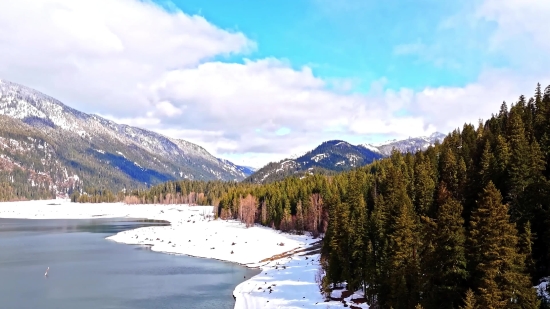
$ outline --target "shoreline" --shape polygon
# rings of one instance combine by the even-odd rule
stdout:
[[[319,268],[319,253],[309,254],[307,249],[319,241],[307,235],[296,235],[288,234],[266,227],[256,225],[249,228],[234,220],[213,220],[211,216],[212,206],[167,205],[160,204],[136,205],[127,205],[120,203],[86,204],[72,203],[68,200],[44,200],[40,201],[8,202],[0,203],[0,218],[39,219],[81,219],[124,218],[158,220],[168,221],[171,225],[144,227],[124,231],[105,238],[110,241],[132,245],[148,245],[152,251],[171,254],[213,259],[239,264],[246,267],[261,270],[258,274],[237,285],[233,292],[236,309],[274,308],[345,308],[344,303],[337,301],[325,302],[315,281],[315,274]],[[356,305],[350,308],[369,308],[364,304]],[[55,205],[48,205],[54,201]],[[286,253],[291,254],[279,256]]]

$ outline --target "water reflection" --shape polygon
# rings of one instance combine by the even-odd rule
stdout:
[[[41,219],[37,220],[21,219],[0,219],[0,234],[3,232],[28,232],[51,233],[73,233],[77,232],[104,233],[115,234],[119,232],[131,229],[148,226],[164,226],[169,225],[169,222],[160,220],[140,219],[118,218],[103,218],[99,219]]]

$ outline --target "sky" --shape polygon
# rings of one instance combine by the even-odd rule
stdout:
[[[476,124],[496,112],[503,101],[513,104],[521,94],[531,97],[538,82],[544,87],[550,84],[550,0],[473,0],[455,1],[423,0],[268,0],[258,1],[194,0],[152,1],[130,0],[19,0],[0,2],[0,78],[25,85],[45,93],[80,111],[97,114],[117,122],[140,127],[201,145],[214,155],[242,165],[257,167],[312,149],[326,140],[339,139],[354,143],[375,143],[390,139],[450,132],[467,122]]]

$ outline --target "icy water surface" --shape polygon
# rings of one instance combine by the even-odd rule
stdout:
[[[120,231],[162,223],[119,219],[63,220],[40,220],[0,219],[0,308],[84,309],[109,308],[115,309],[132,308],[154,309],[171,308],[234,308],[232,293],[234,286],[259,272],[235,264],[212,260],[152,252],[145,247],[125,245],[106,240],[104,238]],[[44,276],[47,267],[51,267],[48,276]]]

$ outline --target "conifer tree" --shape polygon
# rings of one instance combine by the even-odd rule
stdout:
[[[506,102],[503,102],[501,105],[500,109],[497,120],[498,119],[500,123],[500,130],[497,132],[494,133],[498,134],[502,134],[506,132],[507,130],[508,119],[509,113],[508,108]]]
[[[529,274],[531,278],[535,273],[535,263],[532,256],[532,248],[534,237],[531,231],[531,225],[529,221],[527,221],[523,228],[522,232],[520,234],[518,246],[519,248],[519,252],[524,258],[524,263],[527,274]]]
[[[517,231],[514,224],[509,221],[508,207],[502,204],[502,196],[491,181],[483,191],[476,210],[472,213],[469,242],[470,262],[473,267],[474,283],[479,292],[479,305],[483,308],[537,308],[536,295],[530,284],[529,276],[525,274],[524,258],[518,251],[518,240]]]
[[[508,135],[511,152],[510,160],[508,186],[508,193],[511,204],[511,215],[514,220],[518,219],[523,210],[519,202],[520,198],[528,184],[528,181],[530,169],[530,158],[527,154],[529,150],[529,145],[526,138],[523,121],[521,117],[522,111],[522,106],[519,101],[518,104],[511,109],[508,126]]]
[[[464,293],[463,288],[467,278],[467,268],[464,244],[466,239],[464,227],[464,221],[462,217],[462,206],[459,202],[452,198],[446,190],[444,185],[441,185],[438,200],[441,205],[438,211],[436,221],[428,219],[430,227],[426,236],[428,241],[433,244],[425,253],[422,262],[422,272],[429,279],[424,292],[427,296],[424,301],[427,308],[455,308],[461,302],[462,294]]]
[[[486,141],[481,158],[479,169],[479,187],[483,188],[491,181],[492,177],[492,169],[494,157],[493,156],[490,145],[488,141]]]
[[[387,219],[386,217],[387,213],[384,209],[385,202],[383,196],[375,193],[373,209],[369,217],[367,230],[369,239],[368,242],[368,255],[366,261],[367,276],[366,280],[367,286],[365,297],[369,300],[369,303],[373,303],[377,300],[382,299],[382,303],[386,295],[382,286],[384,283],[382,274],[385,270],[384,266],[387,264],[388,251],[387,246],[387,236],[384,226]]]
[[[476,304],[476,297],[474,293],[471,289],[468,289],[465,295],[465,297],[463,301],[464,305],[459,308],[461,309],[477,309],[478,307]]]
[[[431,175],[430,170],[430,164],[425,159],[423,154],[420,152],[417,156],[417,161],[415,165],[415,195],[415,209],[418,214],[426,216],[430,214],[430,210],[432,210],[434,193],[435,189],[435,183]]]
[[[359,172],[353,172],[350,176],[348,195],[348,203],[350,207],[351,223],[349,236],[351,245],[350,272],[351,277],[348,281],[348,285],[353,291],[362,288],[364,292],[366,289],[365,279],[366,281],[366,244],[367,212],[366,205],[362,188],[364,181],[364,174]]]
[[[496,186],[499,190],[504,190],[508,177],[508,169],[511,155],[507,140],[501,135],[497,135],[496,142],[494,157],[495,161],[495,167],[494,171],[495,173],[494,177],[494,182]]]
[[[445,184],[445,186],[455,199],[458,195],[458,166],[456,157],[452,150],[448,147],[443,150],[441,157],[441,165],[439,169],[441,182]]]
[[[389,304],[397,309],[405,309],[412,308],[419,300],[419,263],[417,251],[419,244],[414,215],[409,204],[403,203],[400,208],[400,212],[393,227],[393,233],[388,237],[390,238],[388,267],[389,275],[387,279],[389,290],[392,291],[390,297]]]

